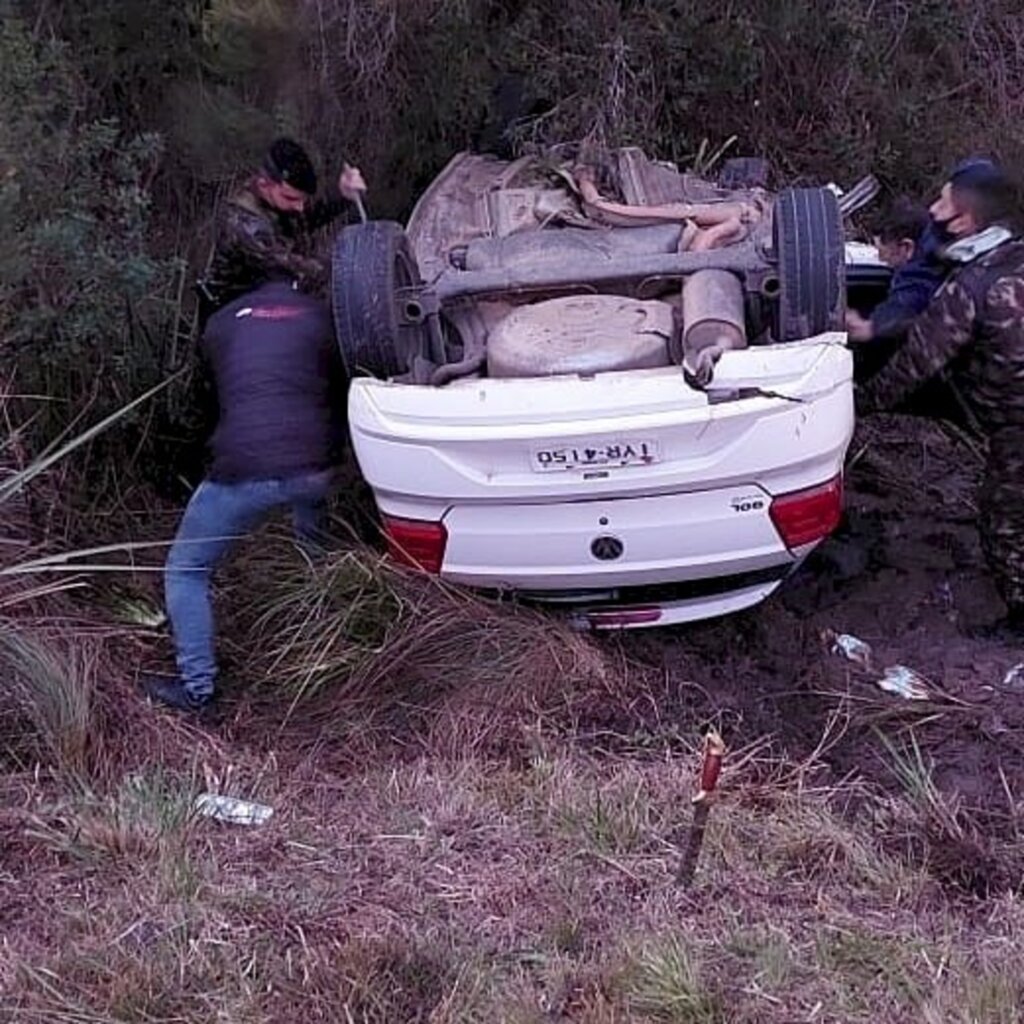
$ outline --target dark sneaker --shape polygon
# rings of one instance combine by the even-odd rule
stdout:
[[[199,714],[203,713],[211,704],[212,696],[198,697],[189,693],[178,676],[153,674],[145,674],[140,679],[140,685],[143,691],[151,700],[179,710]]]

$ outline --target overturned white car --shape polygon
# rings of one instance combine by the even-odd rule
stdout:
[[[596,629],[662,625],[721,615],[753,605],[769,595],[841,519],[843,459],[853,432],[852,366],[843,331],[845,291],[843,217],[832,190],[795,188],[772,195],[748,179],[722,188],[623,148],[586,173],[567,160],[530,158],[510,163],[468,153],[456,157],[423,195],[404,233],[397,223],[375,222],[345,228],[335,241],[332,285],[339,344],[353,378],[349,398],[350,431],[359,465],[375,495],[393,556],[454,582],[567,606],[579,623]]]

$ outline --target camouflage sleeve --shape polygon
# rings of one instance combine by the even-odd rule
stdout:
[[[972,338],[976,309],[973,297],[955,278],[942,286],[924,312],[913,323],[906,343],[893,357],[883,370],[860,391],[857,397],[858,411],[865,412],[891,410],[897,406],[917,388],[949,364]]]
[[[304,282],[318,283],[324,272],[319,261],[295,252],[289,244],[277,234],[266,219],[236,209],[226,220],[223,228],[221,245],[237,274],[244,279],[252,281],[264,280],[275,272],[285,272]]]

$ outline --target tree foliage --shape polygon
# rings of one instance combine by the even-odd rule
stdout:
[[[175,261],[153,255],[148,231],[150,218],[149,184],[158,167],[162,140],[154,133],[124,134],[114,118],[87,118],[81,81],[65,44],[57,40],[32,38],[25,23],[9,16],[0,26],[0,212],[4,245],[0,259],[0,336],[18,368],[18,388],[46,397],[37,420],[55,432],[91,402],[102,413],[153,382],[159,368],[157,339],[168,327],[167,293],[175,278]]]
[[[181,329],[192,298],[175,261],[201,265],[210,251],[212,211],[276,132],[295,134],[309,143],[330,180],[343,159],[360,164],[370,183],[370,209],[377,216],[401,216],[453,152],[466,147],[499,146],[518,151],[564,139],[636,144],[684,164],[736,137],[731,153],[766,155],[784,180],[848,182],[872,170],[892,189],[926,195],[952,160],[971,152],[994,152],[1015,168],[1024,154],[1024,11],[1015,0],[719,0],[134,0],[0,0],[0,207],[6,244],[0,254],[0,346],[16,353],[21,375],[51,396],[66,421],[105,393],[123,398],[157,380],[182,359]]]

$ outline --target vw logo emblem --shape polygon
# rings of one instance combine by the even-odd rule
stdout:
[[[605,535],[595,538],[590,547],[592,555],[598,560],[607,561],[618,559],[623,554],[624,546],[621,540],[612,536]]]

